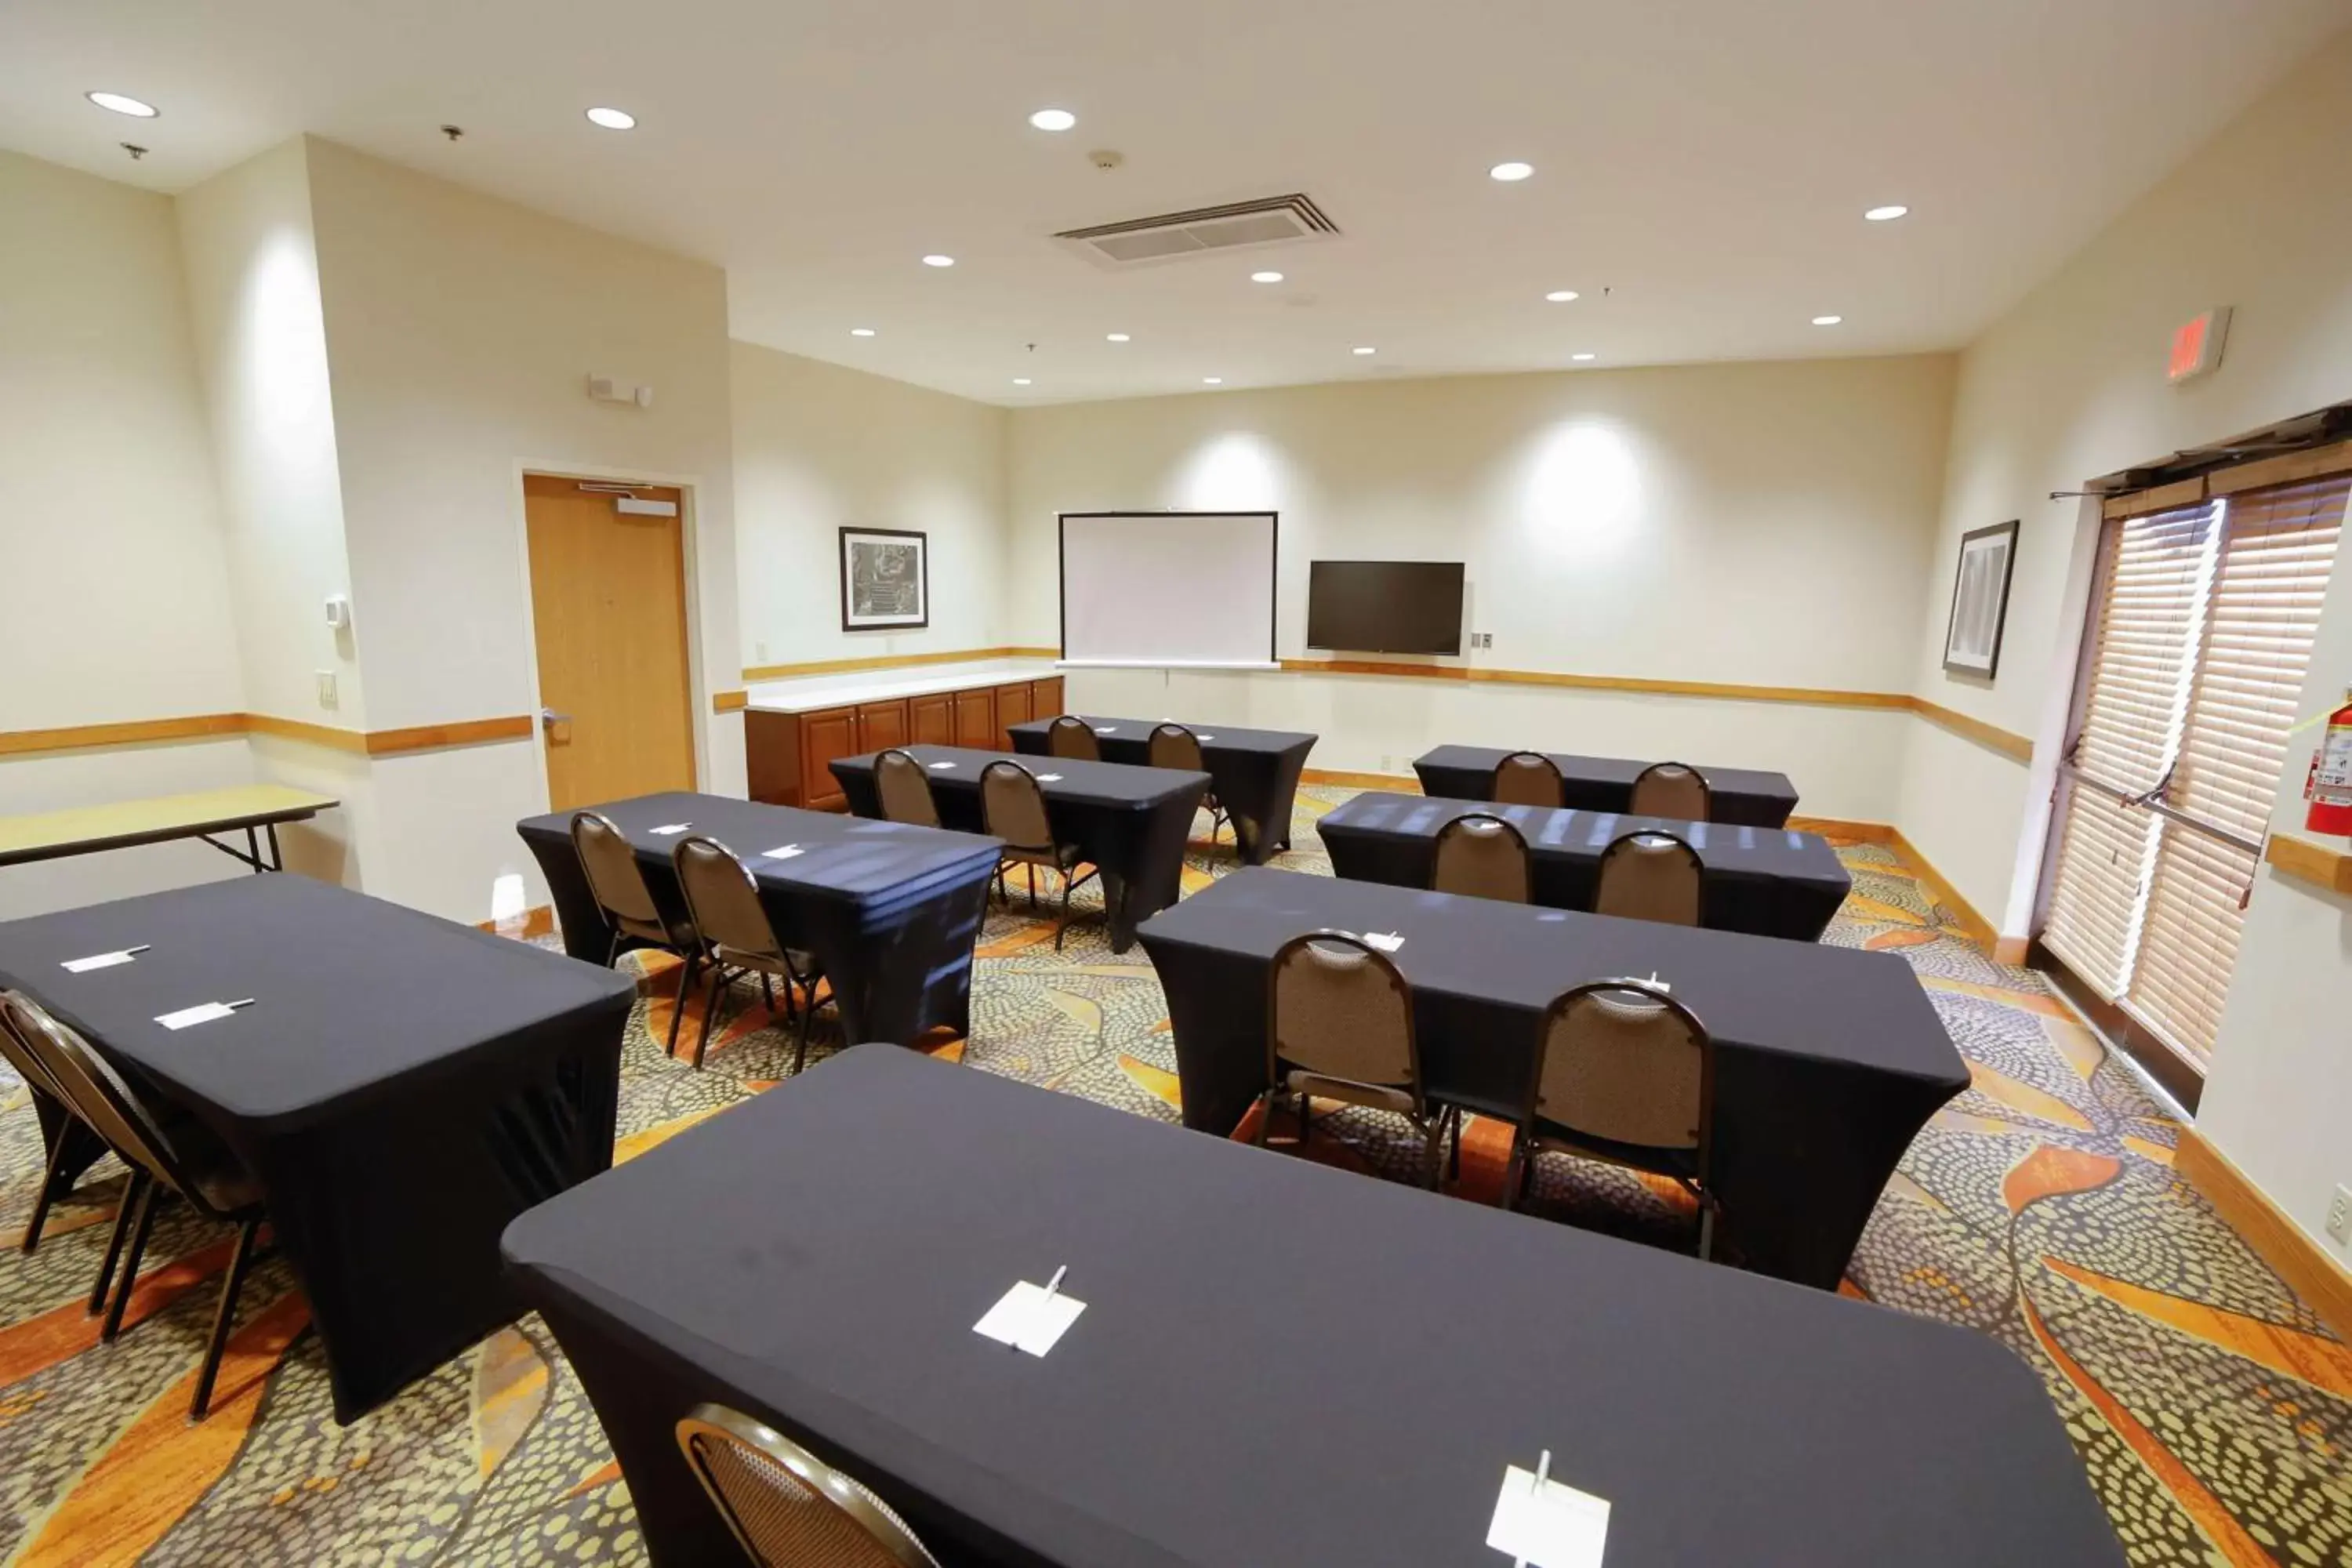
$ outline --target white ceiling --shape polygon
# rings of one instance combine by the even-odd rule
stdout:
[[[2352,23],[2352,0],[26,0],[0,8],[0,146],[171,192],[302,131],[729,268],[735,335],[981,399],[1014,404],[1312,381],[1566,366],[1581,351],[1598,366],[1948,348],[1966,341],[2331,32]],[[1296,189],[1309,193],[1345,231],[1340,241],[1108,274],[1048,242],[1053,230]],[[161,120],[132,121],[86,103],[89,89],[125,91],[162,106]],[[600,132],[582,117],[592,103],[635,112],[635,132]],[[1033,131],[1026,114],[1053,104],[1080,116],[1067,134]],[[1533,162],[1534,178],[1506,186],[1484,172],[1504,158]],[[1913,216],[1880,226],[1860,216],[1876,202],[1908,203]],[[1099,146],[1125,153],[1122,170],[1100,174],[1085,155]],[[1247,282],[1255,266],[1284,269],[1281,286]]]

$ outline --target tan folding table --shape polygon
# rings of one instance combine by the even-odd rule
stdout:
[[[277,830],[278,824],[307,819],[339,805],[338,799],[278,784],[254,784],[44,813],[0,817],[0,867],[152,843],[195,837],[260,872],[284,869]],[[241,831],[246,840],[243,849],[213,836]]]

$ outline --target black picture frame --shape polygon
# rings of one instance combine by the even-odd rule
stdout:
[[[1990,680],[1997,676],[2016,560],[2020,519],[1969,531],[1961,539],[1955,566],[1953,595],[1948,618],[1943,667],[1947,672]]]
[[[929,626],[928,535],[925,531],[843,526],[837,529],[842,630],[845,633],[923,629]],[[908,584],[902,582],[890,584],[859,583],[855,574],[856,547],[863,542],[902,551],[911,543],[914,553],[913,606],[904,606],[902,591]],[[860,593],[880,593],[886,589],[891,591],[885,596],[900,598],[898,608],[877,608],[871,601],[861,608]]]

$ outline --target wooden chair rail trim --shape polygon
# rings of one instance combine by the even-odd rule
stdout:
[[[2328,1255],[2321,1243],[2297,1224],[2222,1152],[2192,1126],[2184,1124],[2179,1130],[2175,1163],[2176,1173],[2201,1194],[2253,1249],[2340,1337],[2352,1337],[2352,1272]]]
[[[841,673],[1010,658],[1059,658],[1061,650],[1054,647],[1001,647],[982,648],[853,658],[797,663],[745,667],[741,678],[749,683],[821,674]]]
[[[215,739],[244,735],[264,735],[358,755],[379,756],[527,739],[535,732],[535,721],[524,714],[371,731],[364,731],[260,713],[230,713],[42,730],[0,732],[0,756],[111,748],[131,745]]]
[[[2335,893],[2352,895],[2352,854],[2291,834],[2273,834],[2268,841],[2264,858],[2277,873]]]
[[[742,710],[748,704],[748,691],[740,689],[714,693],[712,697],[712,710],[714,713],[725,713]]]
[[[241,713],[226,713],[0,732],[0,756],[221,738],[246,733],[248,716]]]
[[[1916,696],[1908,700],[1912,710],[1929,722],[2015,761],[2031,763],[2035,745],[2030,738],[2004,730]]]

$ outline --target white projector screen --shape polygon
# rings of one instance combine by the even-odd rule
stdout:
[[[1060,519],[1062,658],[1065,663],[1153,667],[1267,667],[1274,662],[1276,519],[1275,513],[1064,513]]]

